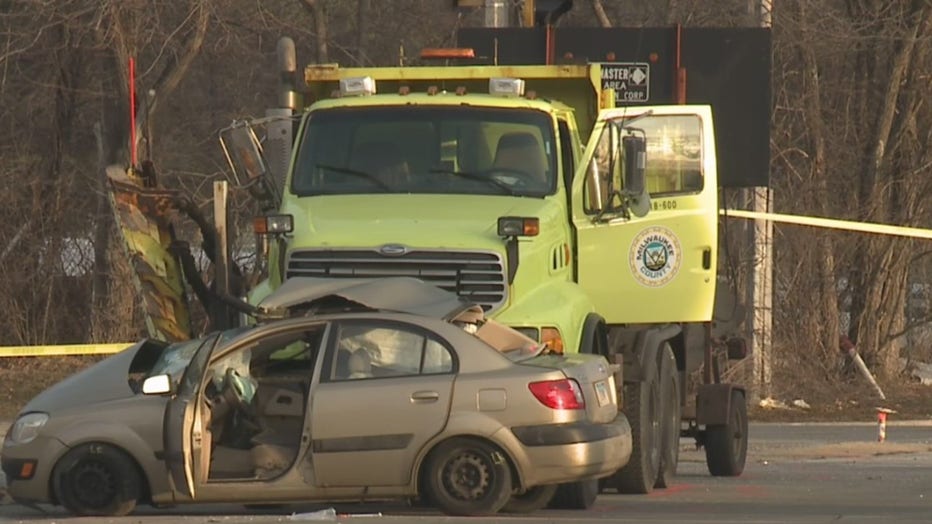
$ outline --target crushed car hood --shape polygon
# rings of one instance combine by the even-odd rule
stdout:
[[[130,397],[135,394],[129,383],[129,372],[130,366],[144,342],[140,342],[81,371],[46,389],[28,402],[21,412],[44,412],[48,413],[64,410],[73,407]]]
[[[395,277],[374,279],[293,277],[285,281],[278,289],[259,304],[259,308],[266,311],[272,311],[290,308],[330,296],[337,296],[376,310],[399,312],[441,319],[451,319],[468,310],[477,310],[481,314],[481,307],[465,301],[455,294],[411,277]]]

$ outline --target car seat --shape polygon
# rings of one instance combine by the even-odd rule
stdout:
[[[546,157],[538,139],[533,134],[526,132],[510,132],[502,135],[499,139],[494,160],[492,166],[492,170],[498,168],[526,173],[534,177],[542,185],[547,183],[547,170]]]
[[[349,356],[348,365],[349,374],[348,379],[354,379],[369,378],[373,376],[372,373],[371,358],[367,350],[363,349],[358,349]]]

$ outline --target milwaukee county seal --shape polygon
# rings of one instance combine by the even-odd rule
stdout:
[[[671,230],[665,227],[656,226],[641,231],[632,241],[629,257],[630,268],[635,279],[644,286],[653,287],[662,287],[671,281],[679,271],[681,261],[680,244],[677,238]]]

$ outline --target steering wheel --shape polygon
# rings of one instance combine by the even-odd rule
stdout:
[[[483,170],[483,172],[507,185],[515,187],[531,187],[540,186],[541,180],[535,175],[527,171],[520,169],[508,167],[501,167],[495,166]]]
[[[225,373],[224,377],[222,393],[225,400],[233,407],[237,410],[245,414],[251,414],[250,405],[247,396],[247,380],[243,377],[233,368],[228,368]]]

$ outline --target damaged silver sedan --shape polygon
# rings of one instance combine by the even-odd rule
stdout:
[[[614,371],[602,356],[553,354],[516,331],[483,317],[481,308],[417,280],[405,278],[329,281],[293,278],[261,304],[259,323],[174,344],[145,340],[69,378],[38,395],[22,411],[3,441],[2,462],[12,498],[21,503],[58,503],[77,515],[124,515],[141,503],[160,505],[204,502],[273,503],[419,498],[449,514],[476,515],[508,511],[532,511],[546,505],[559,486],[586,486],[624,466],[631,452],[631,428],[618,410]],[[594,499],[595,493],[569,492],[569,498]],[[592,500],[576,500],[584,508]]]

